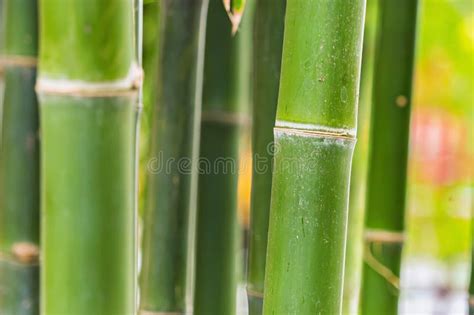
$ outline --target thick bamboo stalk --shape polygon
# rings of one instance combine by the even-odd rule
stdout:
[[[34,89],[36,77],[37,33],[37,9],[36,0],[9,0],[3,3],[2,30],[2,48],[0,60],[1,66],[4,70],[5,90],[3,97],[0,148],[0,314],[11,315],[39,314],[39,183],[38,105]]]
[[[41,229],[42,258],[41,283],[41,314],[96,315],[136,314],[136,244],[135,184],[135,156],[137,113],[137,99],[140,76],[135,59],[134,1],[86,0],[44,0],[40,2],[41,31],[40,68],[37,89],[40,99],[42,152],[41,157],[42,188],[41,193],[42,222]]]
[[[221,1],[210,1],[207,30],[204,72],[203,105],[201,128],[201,146],[200,150],[196,250],[196,268],[194,300],[194,314],[199,315],[226,314],[231,315],[236,313],[237,262],[238,252],[237,190],[240,127],[245,121],[242,111],[249,99],[248,91],[249,85],[248,76],[250,72],[244,61],[243,50],[249,47],[247,42],[251,37],[246,34],[250,29],[243,26],[235,36],[231,36],[231,26]]]
[[[347,212],[352,155],[355,142],[360,70],[365,4],[365,0],[349,1],[342,0],[328,1],[287,0],[280,89],[275,128],[275,152],[264,299],[263,314],[337,314],[341,312]]]
[[[280,76],[280,71],[286,1],[260,0],[256,3],[255,26],[253,42],[254,60],[253,73],[254,77],[252,146],[253,160],[250,223],[248,265],[247,292],[250,315],[262,314],[266,254],[272,178],[273,140],[273,129],[275,122]]]
[[[161,312],[182,313],[186,312],[186,305],[188,257],[188,224],[193,201],[191,197],[193,164],[193,158],[197,149],[194,143],[197,136],[195,132],[197,122],[195,117],[200,117],[202,74],[201,66],[204,54],[203,40],[208,1],[184,0],[168,0],[161,2],[159,12],[160,29],[159,40],[159,69],[157,81],[158,86],[157,103],[154,109],[151,150],[152,159],[149,168],[146,206],[144,214],[143,265],[140,278],[141,292],[140,311],[145,312]]]
[[[379,2],[377,38],[375,56],[369,162],[365,232],[365,259],[361,303],[362,314],[397,314],[399,285],[399,276],[403,239],[406,187],[410,112],[411,104],[417,9],[417,1],[409,0],[389,0]]]
[[[371,97],[373,81],[374,46],[375,38],[376,6],[378,0],[368,0],[365,25],[362,64],[361,71],[361,82],[358,113],[358,124],[357,145],[354,152],[351,174],[351,179],[347,236],[345,269],[344,276],[343,306],[341,314],[348,315],[353,315],[358,313],[361,282],[362,274],[363,252],[363,237],[367,175],[368,162],[367,161],[370,111]]]

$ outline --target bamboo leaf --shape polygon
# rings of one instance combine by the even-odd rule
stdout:
[[[246,0],[223,0],[224,7],[227,13],[232,25],[232,34],[235,35],[238,30],[240,24],[242,19],[246,4]]]

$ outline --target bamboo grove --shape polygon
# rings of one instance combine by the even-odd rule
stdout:
[[[292,314],[397,314],[400,288],[400,271],[405,219],[409,131],[417,28],[418,0],[67,0],[0,0],[0,85],[2,89],[0,131],[0,315],[80,315],[159,314],[233,315],[242,313],[253,315]],[[251,136],[251,190],[248,228],[240,221],[238,206],[241,178],[242,138]],[[239,306],[240,284],[245,283],[246,304]],[[370,116],[370,133],[363,129]],[[247,254],[239,254],[242,242]]]

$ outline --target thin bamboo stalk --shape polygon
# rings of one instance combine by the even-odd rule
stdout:
[[[370,145],[365,230],[365,245],[361,308],[362,314],[397,314],[400,264],[403,239],[407,173],[408,145],[414,59],[417,9],[417,1],[409,0],[389,0],[379,2],[377,38],[375,56]]]
[[[95,315],[136,314],[136,244],[135,184],[135,157],[138,89],[140,85],[140,72],[136,64],[136,58],[133,1],[85,0],[44,0],[40,2],[41,39],[39,74],[37,89],[40,101],[41,136],[42,142],[41,165],[42,180],[41,199],[41,237],[43,266],[41,270],[41,314]]]
[[[159,60],[157,83],[157,102],[153,114],[151,146],[151,157],[158,159],[149,164],[148,187],[146,205],[144,213],[143,256],[143,265],[140,279],[141,291],[140,312],[161,312],[184,313],[186,309],[188,258],[188,237],[190,212],[193,202],[191,194],[193,183],[192,175],[194,171],[193,158],[197,150],[195,145],[197,117],[200,117],[201,105],[202,71],[199,66],[203,63],[204,49],[203,40],[207,7],[207,0],[168,0],[160,3],[159,18],[160,27],[158,56]]]
[[[351,165],[356,133],[357,111],[365,4],[365,0],[349,1],[342,0],[324,1],[287,0],[280,87],[275,128],[275,146],[274,165],[264,298],[263,314],[337,314],[341,312],[347,213]]]
[[[11,315],[39,314],[39,308],[39,177],[38,105],[34,89],[36,78],[37,33],[37,7],[36,0],[28,0],[14,1],[10,0],[2,3],[2,48],[0,60],[1,66],[4,70],[5,90],[3,97],[0,148],[0,314]]]
[[[361,74],[361,82],[358,113],[358,124],[357,145],[354,152],[351,174],[348,225],[344,279],[343,303],[342,314],[351,315],[358,313],[362,273],[363,253],[363,237],[367,175],[368,161],[367,163],[369,127],[370,109],[373,80],[373,74],[375,31],[377,0],[368,0],[365,25],[363,51]]]
[[[254,77],[252,147],[253,159],[251,203],[248,264],[247,292],[250,315],[262,314],[265,270],[265,262],[267,246],[268,225],[271,194],[273,147],[273,129],[275,122],[280,76],[280,70],[283,41],[284,22],[286,1],[260,0],[256,3],[254,40],[253,38],[254,62],[253,72]]]
[[[201,143],[199,169],[196,252],[196,268],[194,300],[194,314],[199,315],[223,314],[231,315],[236,313],[236,301],[238,246],[237,187],[239,160],[239,142],[241,125],[245,123],[244,108],[249,103],[249,64],[243,59],[251,37],[248,32],[252,29],[244,25],[234,38],[231,34],[231,26],[221,1],[211,1],[209,8],[204,69],[203,107],[201,126]]]

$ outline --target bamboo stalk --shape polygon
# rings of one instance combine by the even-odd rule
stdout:
[[[370,109],[373,79],[374,48],[375,36],[376,8],[377,0],[368,0],[367,5],[361,74],[361,83],[358,113],[358,124],[357,145],[354,152],[351,174],[351,184],[350,189],[346,252],[342,314],[351,315],[358,313],[362,273],[363,253],[363,237],[365,206],[365,202],[368,162],[367,164],[368,144],[368,124],[370,117]]]
[[[42,151],[41,156],[42,261],[44,265],[41,271],[41,314],[95,315],[135,314],[136,305],[136,230],[135,197],[135,156],[138,89],[140,85],[140,74],[135,61],[134,1],[86,0],[73,0],[65,2],[58,0],[44,0],[40,2],[41,30],[40,68],[37,86],[40,102]]]
[[[225,10],[220,1],[211,1],[209,8],[204,69],[203,108],[201,127],[201,143],[199,167],[198,203],[196,249],[196,268],[194,300],[194,315],[226,314],[231,315],[236,313],[236,300],[238,247],[237,190],[240,128],[247,118],[242,113],[249,100],[249,63],[244,62],[245,55],[244,51],[248,48],[250,25],[244,25],[234,37],[231,33],[231,26],[227,18]]]
[[[37,33],[37,7],[36,0],[28,0],[14,1],[10,0],[2,3],[2,50],[0,60],[1,66],[4,70],[5,89],[3,97],[0,148],[0,313],[8,315],[39,314],[39,175],[38,107],[34,87],[36,79]]]
[[[363,314],[397,314],[400,264],[403,239],[404,221],[407,175],[407,162],[413,69],[414,63],[417,8],[417,1],[407,0],[390,0],[379,2],[378,31],[375,56],[373,98],[371,125],[371,145],[370,150],[367,195],[367,211],[365,227],[365,246],[361,309]]]
[[[185,0],[168,0],[162,2],[159,11],[160,32],[159,37],[159,62],[157,102],[154,110],[151,145],[151,156],[156,159],[149,169],[147,198],[144,217],[143,254],[143,266],[140,278],[141,292],[140,311],[144,313],[149,312],[185,313],[186,309],[189,216],[193,202],[191,194],[193,184],[192,173],[195,169],[192,162],[197,149],[194,143],[197,136],[195,132],[197,118],[200,114],[202,71],[200,67],[203,57],[203,40],[207,7],[207,1]]]
[[[337,314],[341,312],[347,212],[352,155],[355,141],[365,1],[361,0],[348,2],[343,0],[327,1],[287,0],[280,87],[275,128],[275,146],[274,165],[264,298],[263,314]]]
[[[286,1],[259,0],[256,5],[254,39],[254,78],[252,146],[253,160],[251,203],[248,265],[247,292],[250,315],[262,314],[265,270],[265,262],[267,246],[268,225],[270,205],[272,176],[272,163],[273,127],[275,123],[276,111],[280,78],[280,71]]]

